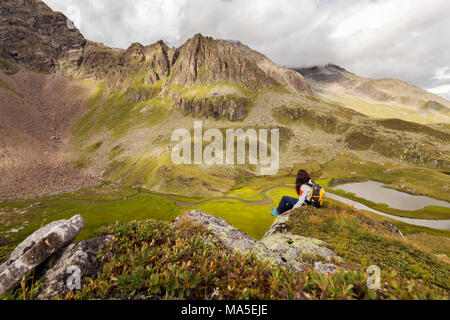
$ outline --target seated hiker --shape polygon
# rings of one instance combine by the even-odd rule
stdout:
[[[299,197],[298,199],[296,198],[285,196],[282,198],[277,209],[273,208],[271,214],[277,216],[282,214],[290,210],[298,208],[305,204],[312,205],[319,207],[322,205],[325,192],[321,186],[315,184],[311,179],[308,173],[304,170],[299,170],[297,175],[296,182],[296,190]]]

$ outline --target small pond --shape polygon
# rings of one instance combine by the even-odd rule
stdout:
[[[385,213],[368,207],[365,205],[355,201],[328,192],[327,197],[335,200],[352,206],[358,210],[364,210],[399,221],[413,225],[421,226],[435,229],[446,230],[450,230],[450,220],[434,220],[414,219],[396,216]]]
[[[445,201],[438,200],[424,196],[413,195],[395,190],[393,189],[385,188],[383,183],[373,181],[369,181],[347,180],[343,179],[333,181],[330,187],[342,190],[348,193],[352,193],[356,196],[378,204],[385,204],[394,209],[412,211],[422,209],[428,206],[433,206],[450,208],[450,203]]]

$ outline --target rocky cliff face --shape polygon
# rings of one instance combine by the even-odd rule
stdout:
[[[181,109],[184,115],[192,114],[194,116],[202,116],[208,118],[210,117],[215,118],[226,118],[233,121],[238,120],[243,120],[246,115],[246,108],[250,102],[250,100],[244,97],[236,97],[221,96],[217,97],[209,97],[197,101],[193,99],[181,98],[175,101],[175,106],[179,109]]]
[[[7,60],[3,64],[13,61],[26,68],[39,72],[53,72],[57,67],[60,59],[74,52],[83,50],[86,40],[76,28],[70,29],[67,24],[67,19],[63,14],[53,11],[45,4],[39,0],[6,0],[0,2],[0,58]]]
[[[223,41],[217,40],[197,34],[186,42],[179,50],[179,56],[175,62],[171,76],[171,82],[189,86],[197,85],[205,83],[210,84],[221,82],[227,82],[240,84],[245,88],[251,90],[255,90],[262,87],[275,87],[279,83],[259,68],[255,61],[243,55],[239,49],[230,43]]]
[[[127,94],[129,103],[138,103],[159,96],[170,97],[175,105],[185,114],[234,120],[242,120],[246,115],[246,107],[254,96],[261,90],[271,90],[283,88],[293,91],[314,95],[307,82],[300,74],[286,68],[278,66],[263,55],[238,42],[219,40],[197,34],[179,48],[170,48],[162,41],[146,46],[134,42],[127,50],[110,48],[102,44],[86,40],[64,15],[53,11],[40,0],[7,0],[0,3],[0,70],[9,74],[15,74],[21,68],[42,73],[58,73],[72,79],[91,79],[103,82],[112,90]],[[219,85],[238,90],[238,97],[232,97],[228,94],[216,92],[214,97],[190,92],[194,87],[205,86],[211,90]]]
[[[305,92],[309,95],[313,95],[314,93],[306,79],[299,73],[284,67],[278,65],[264,55],[252,49],[238,41],[227,41],[240,51],[243,55],[252,61],[254,61],[256,64],[265,74],[274,79],[278,82],[295,91]]]

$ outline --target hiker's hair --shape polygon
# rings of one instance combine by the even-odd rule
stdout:
[[[296,188],[297,194],[300,194],[300,190],[302,185],[308,183],[311,179],[307,171],[303,170],[299,170],[297,175],[296,182]]]

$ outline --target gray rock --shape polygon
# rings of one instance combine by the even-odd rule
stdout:
[[[393,234],[402,238],[405,238],[401,231],[394,225],[391,223],[387,221],[382,221],[383,225]]]
[[[225,247],[231,251],[249,252],[253,251],[262,259],[267,259],[275,263],[300,271],[304,271],[313,261],[317,271],[324,273],[330,273],[335,271],[336,267],[333,263],[338,263],[342,262],[342,258],[335,254],[331,249],[327,248],[327,244],[323,241],[291,234],[287,223],[292,213],[292,211],[277,217],[274,223],[259,242],[234,227],[230,224],[218,218],[199,211],[194,210],[185,212],[174,220],[174,228],[178,228],[184,223],[192,224],[193,223],[206,227],[212,234],[214,238],[219,240]],[[314,262],[314,259],[331,263]]]
[[[0,266],[0,296],[15,288],[21,280],[23,276],[34,270],[38,266],[53,254],[74,240],[84,225],[84,220],[79,214],[68,220],[62,220],[53,222],[36,231],[23,241]]]
[[[3,237],[0,237],[0,246],[9,246],[10,244],[9,240]]]
[[[332,250],[328,248],[326,242],[313,238],[304,237],[290,233],[287,223],[294,211],[291,211],[277,217],[273,224],[260,241],[262,243],[269,249],[281,255],[288,264],[299,266],[303,264],[305,258],[312,259],[316,258],[322,260],[324,259],[329,262],[341,262],[343,259],[336,255]]]
[[[340,262],[342,259],[338,256],[330,249],[326,247],[326,243],[317,239],[299,236],[288,233],[276,233],[263,237],[261,241],[267,248],[281,255],[288,264],[301,268],[301,265],[311,259],[324,259],[329,262]]]
[[[69,269],[71,266],[79,267],[81,284],[85,283],[85,279],[88,277],[95,277],[100,269],[104,261],[102,261],[97,257],[100,249],[102,249],[108,241],[112,239],[112,235],[98,238],[86,240],[76,243],[71,244],[59,252],[55,262],[50,266],[48,266],[43,278],[46,280],[37,298],[41,300],[46,300],[65,295],[70,291],[67,285],[67,280],[72,274]]]
[[[278,216],[272,225],[268,230],[264,236],[263,238],[267,237],[274,234],[285,233],[287,233],[289,230],[287,223],[293,211],[290,211]]]
[[[336,272],[337,270],[337,269],[336,265],[326,263],[318,261],[320,262],[314,262],[314,268],[318,273],[323,274],[332,274]]]
[[[267,260],[288,267],[299,269],[297,265],[288,265],[283,257],[267,248],[264,243],[259,242],[237,229],[227,222],[216,217],[197,210],[185,212],[176,218],[173,223],[173,227],[177,229],[185,223],[191,224],[195,224],[206,227],[212,234],[214,238],[218,240],[230,251],[236,251],[244,253],[253,252],[262,260]]]

